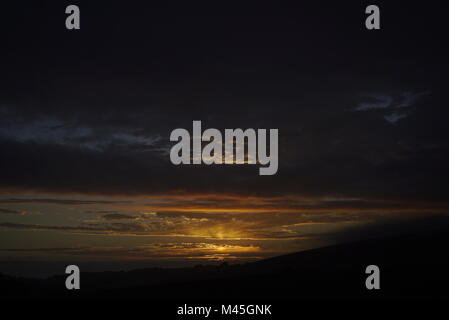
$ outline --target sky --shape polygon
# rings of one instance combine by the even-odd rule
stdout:
[[[78,1],[81,13],[81,30],[65,30],[65,1],[56,4],[45,1],[22,6],[5,5],[1,21],[0,138],[0,261],[138,261],[177,265],[223,261],[242,262],[333,244],[375,225],[375,236],[392,228],[381,227],[390,224],[405,226],[407,221],[430,217],[445,220],[449,203],[449,136],[447,100],[448,46],[443,12],[436,1],[425,5],[378,3],[381,10],[381,30],[369,31],[365,29],[365,1],[299,3],[292,7],[277,5],[160,5]],[[256,165],[173,165],[170,161],[170,132],[178,127],[191,131],[193,120],[201,120],[203,128],[277,128],[279,132],[279,170],[274,176],[260,176]]]

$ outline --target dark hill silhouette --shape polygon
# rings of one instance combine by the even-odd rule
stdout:
[[[261,301],[323,299],[447,299],[449,295],[446,290],[449,284],[449,262],[448,255],[449,233],[444,230],[349,243],[300,252],[240,265],[204,266],[192,268],[163,269],[159,268],[142,269],[124,272],[98,272],[81,274],[81,290],[65,290],[65,275],[56,276],[43,280],[28,279],[3,276],[0,279],[3,294],[7,293],[6,298],[51,299],[144,299],[166,301],[220,301],[231,299],[241,301]],[[366,290],[365,285],[365,267],[371,264],[379,265],[381,272],[381,290]]]

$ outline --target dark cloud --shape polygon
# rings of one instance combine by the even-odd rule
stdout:
[[[14,210],[6,209],[1,209],[0,207],[0,214],[10,214],[19,215],[23,215],[26,213],[23,211]]]
[[[34,252],[55,253],[60,253],[58,252],[66,253],[83,250],[89,249],[89,247],[74,247],[66,248],[60,247],[57,247],[53,248],[0,248],[0,252]]]
[[[121,201],[105,200],[87,200],[65,199],[52,199],[46,198],[48,199],[34,198],[30,199],[22,198],[10,198],[8,199],[0,199],[0,203],[9,204],[15,204],[38,203],[50,204],[67,205],[82,205],[105,204],[122,204],[131,203],[131,201],[127,201],[119,200]]]
[[[97,257],[106,258],[127,256],[136,259],[154,259],[158,258],[169,259],[186,259],[219,260],[241,258],[250,258],[254,259],[269,255],[271,253],[257,246],[249,245],[239,245],[224,243],[206,243],[202,242],[190,243],[179,242],[177,243],[154,243],[150,245],[129,247],[95,247],[95,246],[60,248],[32,248],[10,249],[0,249],[0,253],[7,253],[11,254],[18,253],[24,253],[44,255],[52,254],[56,254],[60,257],[65,256],[69,257],[74,256]]]
[[[188,198],[175,198],[163,199],[156,198],[149,202],[143,204],[147,210],[156,211],[158,216],[180,214],[175,211],[188,211],[191,217],[194,217],[196,212],[221,212],[227,214],[231,212],[309,212],[362,212],[373,211],[377,212],[386,211],[407,211],[414,210],[418,212],[423,210],[435,212],[447,211],[449,208],[449,203],[445,202],[423,202],[412,200],[365,199],[337,197],[306,197],[288,196],[270,197],[266,198],[260,197],[222,197],[219,195],[211,195],[207,197],[202,197],[199,195],[188,195]]]
[[[90,214],[94,213],[105,214],[109,214],[118,213],[117,211],[113,210],[87,210],[83,212],[86,213]]]
[[[9,192],[34,192],[103,195],[152,195],[177,193],[270,196],[291,194],[307,196],[397,200],[442,201],[449,197],[449,169],[447,165],[449,140],[446,80],[448,48],[444,41],[446,30],[444,14],[418,6],[383,3],[381,8],[390,14],[384,16],[381,31],[368,33],[363,27],[364,3],[316,5],[239,7],[238,16],[233,8],[216,11],[206,7],[170,8],[145,4],[130,7],[108,3],[103,6],[84,3],[85,28],[69,35],[64,28],[59,28],[61,7],[10,8],[25,20],[8,19],[4,21],[13,35],[5,37],[3,78],[0,83],[0,189]],[[276,176],[262,177],[258,175],[256,166],[172,166],[168,156],[170,132],[176,128],[191,128],[192,120],[202,120],[204,128],[279,128],[279,170]],[[82,204],[74,200],[60,200],[53,203]]]
[[[126,219],[133,220],[137,219],[140,217],[116,213],[112,213],[104,215],[101,217],[107,220],[128,220]]]
[[[79,226],[81,227],[73,226],[50,226],[46,225],[28,224],[1,222],[0,227],[11,229],[26,230],[50,230],[57,231],[80,232],[101,232],[108,231],[103,228],[99,227]]]

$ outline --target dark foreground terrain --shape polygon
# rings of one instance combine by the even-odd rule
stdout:
[[[449,262],[448,256],[449,232],[441,230],[437,232],[431,232],[344,244],[286,255],[256,262],[238,265],[208,266],[174,269],[144,269],[125,272],[109,272],[81,273],[81,290],[66,290],[65,285],[65,275],[56,276],[43,280],[10,277],[3,275],[0,283],[3,298],[12,299],[123,299],[161,301],[181,301],[185,303],[200,301],[209,303],[227,301],[231,299],[240,303],[253,301],[320,300],[339,300],[354,299],[358,300],[399,299],[449,299]],[[372,264],[380,266],[380,290],[367,290],[365,286],[365,267]]]

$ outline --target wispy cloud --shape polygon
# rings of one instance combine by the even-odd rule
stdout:
[[[270,250],[263,249],[259,246],[251,245],[241,245],[222,243],[188,242],[169,242],[167,243],[154,243],[147,245],[127,247],[115,246],[94,246],[72,247],[25,248],[6,248],[0,249],[0,253],[13,254],[22,254],[27,253],[44,257],[48,255],[56,255],[60,257],[67,256],[75,256],[109,258],[148,259],[187,259],[210,260],[218,260],[244,258],[258,258],[270,254]]]
[[[403,110],[399,112],[398,109],[408,108],[413,106],[417,101],[421,97],[425,95],[430,94],[430,92],[420,92],[416,93],[408,91],[400,93],[398,96],[383,94],[371,94],[363,95],[364,101],[358,104],[353,110],[356,111],[384,110],[389,111],[389,114],[384,115],[384,119],[391,124],[395,124],[402,119],[406,118],[409,114]]]
[[[135,220],[140,218],[137,216],[132,216],[123,214],[115,213],[111,213],[104,215],[101,217],[107,220]]]
[[[429,92],[423,92],[415,93],[407,91],[401,93],[397,96],[385,94],[367,94],[362,96],[365,101],[358,104],[354,109],[356,111],[366,111],[375,109],[398,108],[402,108],[411,107],[418,99],[423,96],[429,94]]]
[[[384,116],[384,119],[390,123],[393,124],[397,123],[400,120],[407,117],[407,114],[405,113],[398,113],[394,112],[394,113],[387,115]]]
[[[363,102],[358,104],[358,106],[353,110],[358,111],[365,111],[375,109],[384,109],[390,107],[394,101],[393,98],[387,95],[371,94],[364,96],[368,101]]]
[[[4,214],[19,215],[24,215],[28,212],[24,211],[12,210],[8,209],[4,209],[0,208],[0,214]]]
[[[33,203],[55,204],[62,205],[81,205],[104,204],[126,204],[132,201],[127,201],[119,200],[121,201],[107,200],[85,200],[65,199],[61,199],[39,198],[10,198],[8,199],[0,199],[0,203],[7,204]]]

